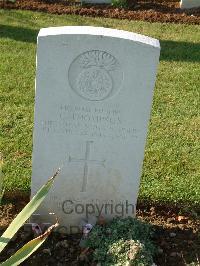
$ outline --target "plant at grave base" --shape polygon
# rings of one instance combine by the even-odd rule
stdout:
[[[12,222],[10,225],[0,238],[0,252],[4,251],[3,250],[9,242],[10,240],[16,233],[19,229],[30,217],[40,205],[45,198],[49,191],[55,179],[59,172],[59,169],[53,176],[53,177],[48,180],[46,184],[41,187],[40,189],[32,199],[17,216]],[[0,264],[2,266],[16,266],[20,264],[25,260],[42,245],[54,228],[58,226],[58,222],[55,223],[57,224],[52,225],[45,233],[34,239],[30,241],[26,244],[13,255],[4,262]]]
[[[198,262],[193,262],[189,264],[186,263],[185,265],[188,266],[200,266],[200,262],[198,258],[197,261]]]
[[[188,265],[184,259],[184,261],[186,266],[200,266],[200,261],[198,255],[196,255],[196,257],[197,261],[195,262],[193,262],[189,264]]]
[[[107,224],[103,226],[97,225],[91,231],[86,242],[87,247],[88,247],[95,251],[92,253],[93,261],[95,261],[107,266],[112,265],[116,265],[149,266],[153,265],[153,256],[156,251],[156,249],[152,243],[151,238],[153,231],[152,226],[141,221],[135,218],[128,217],[123,219],[121,218],[116,218],[112,221]]]
[[[111,4],[113,7],[120,8],[128,8],[128,5],[127,0],[112,0]]]

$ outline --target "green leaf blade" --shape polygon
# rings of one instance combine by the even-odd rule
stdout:
[[[54,175],[53,177],[48,180],[46,184],[41,187],[41,188],[32,199],[17,216],[12,222],[5,232],[4,233],[0,238],[0,252],[4,249],[10,240],[24,223],[25,223],[32,214],[40,205],[43,201],[48,193],[55,179],[59,172],[59,169]]]
[[[30,241],[26,244],[20,249],[12,256],[7,260],[0,265],[2,266],[15,266],[19,265],[24,261],[40,247],[45,241],[54,228],[58,226],[58,223],[56,223],[56,224],[52,226],[42,235]]]

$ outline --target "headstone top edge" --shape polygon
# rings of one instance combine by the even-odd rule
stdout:
[[[127,31],[108,28],[101,27],[85,26],[64,26],[60,27],[54,27],[44,28],[40,29],[38,36],[38,38],[43,37],[58,35],[92,35],[110,37],[123,39],[130,40],[137,42],[154,47],[160,49],[160,45],[159,40],[143,35]]]

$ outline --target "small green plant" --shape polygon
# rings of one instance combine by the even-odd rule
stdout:
[[[49,191],[54,181],[56,176],[58,175],[58,171],[57,171],[52,178],[49,179],[46,184],[42,186],[40,190],[37,193],[32,199],[17,216],[12,222],[5,232],[4,233],[0,238],[0,252],[4,251],[3,250],[22,225],[28,220],[33,213],[40,205],[45,198]],[[54,228],[58,226],[58,222],[56,224],[52,226],[42,235],[30,241],[26,244],[20,249],[12,256],[0,265],[3,266],[16,266],[20,264],[25,260],[42,245]]]
[[[112,221],[104,226],[96,225],[91,232],[87,240],[86,245],[94,250],[93,255],[93,260],[101,263],[101,265],[116,265],[149,266],[153,264],[153,255],[156,250],[152,243],[151,238],[153,232],[152,227],[148,224],[144,223],[140,220],[129,217],[124,219],[120,218],[116,218]]]
[[[193,263],[187,264],[185,261],[185,265],[188,266],[200,266],[200,261],[198,255],[196,257],[196,262],[191,262]]]
[[[113,7],[120,8],[127,8],[128,6],[127,0],[112,0],[112,3],[111,3]]]

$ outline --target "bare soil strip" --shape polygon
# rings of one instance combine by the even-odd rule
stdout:
[[[34,0],[18,0],[13,3],[6,1],[0,2],[0,8],[11,9],[16,9],[38,11],[46,12],[54,14],[69,14],[85,16],[96,17],[114,18],[118,19],[139,20],[151,22],[176,23],[200,24],[200,8],[185,10],[180,10],[180,1],[173,1],[173,2],[162,0],[157,1],[157,0],[152,1],[148,0],[144,1],[139,0],[136,4],[133,4],[134,1],[129,1],[128,7],[126,9],[113,7],[109,5],[73,5],[64,1],[56,1],[52,0],[47,2],[48,1]]]

